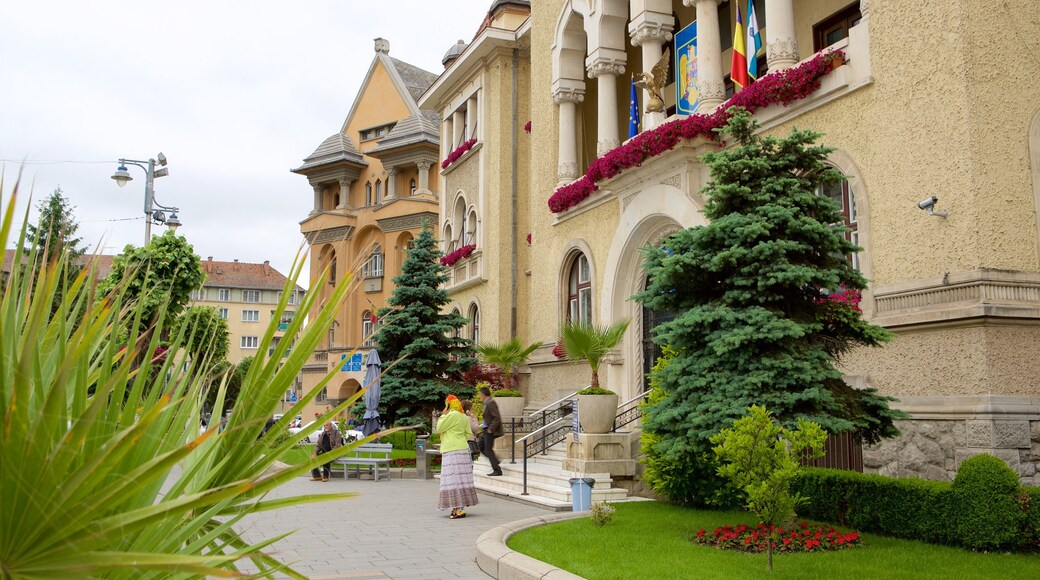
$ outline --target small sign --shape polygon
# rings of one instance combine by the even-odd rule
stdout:
[[[580,430],[579,417],[578,401],[579,400],[575,399],[572,404],[572,431],[573,439],[575,442],[579,441],[579,434]]]
[[[341,360],[343,364],[340,371],[349,372],[360,372],[362,369],[362,353],[355,353],[348,359],[346,354],[341,354]]]

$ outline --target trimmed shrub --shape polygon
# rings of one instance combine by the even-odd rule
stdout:
[[[381,437],[381,442],[392,444],[394,449],[407,450],[414,450],[416,447],[416,432],[413,430],[407,430],[403,431],[398,431],[385,436]]]
[[[1026,527],[1025,544],[1035,549],[1040,549],[1040,487],[1025,487],[1021,496],[1022,506],[1026,514],[1025,529]]]
[[[961,465],[952,486],[957,535],[960,542],[967,547],[981,549],[1014,548],[1022,544],[1022,527],[1026,516],[1017,498],[1019,491],[1018,476],[1000,459],[991,455],[981,454],[965,460]]]
[[[947,516],[950,512],[952,495],[950,483],[923,480],[914,478],[890,478],[884,476],[829,469],[805,468],[792,484],[792,491],[810,499],[796,510],[799,516],[853,527],[864,531],[940,544],[954,543]]]
[[[512,389],[501,389],[493,391],[492,396],[500,398],[514,398],[523,397],[522,393],[518,390]]]

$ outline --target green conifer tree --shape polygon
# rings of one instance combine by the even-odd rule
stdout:
[[[654,378],[661,391],[646,411],[644,427],[654,438],[647,451],[653,460],[691,464],[682,472],[695,484],[662,486],[687,490],[682,501],[709,502],[722,489],[710,456],[710,437],[740,417],[750,405],[766,406],[786,428],[794,428],[800,418],[814,421],[830,433],[853,432],[868,443],[899,434],[892,421],[903,417],[872,389],[856,390],[845,383],[836,365],[841,355],[858,346],[877,346],[890,339],[890,333],[863,320],[856,307],[827,296],[838,291],[860,291],[868,283],[845,257],[860,249],[845,239],[842,215],[831,199],[816,194],[820,185],[840,180],[843,176],[824,162],[831,148],[813,144],[820,134],[798,129],[785,138],[757,137],[753,116],[738,108],[723,131],[734,146],[702,157],[713,178],[705,189],[707,225],[675,233],[655,249],[646,250],[646,269],[650,276],[648,288],[635,299],[654,310],[677,312],[675,319],[656,328],[654,339],[675,353]]]
[[[393,279],[395,287],[387,306],[378,312],[381,325],[374,336],[384,367],[393,364],[383,375],[381,402],[387,412],[385,419],[392,423],[401,418],[417,415],[425,418],[429,412],[443,407],[444,398],[449,394],[472,396],[472,388],[460,384],[460,374],[475,363],[472,341],[455,336],[468,321],[458,313],[442,314],[449,301],[448,292],[441,287],[450,279],[446,268],[438,262],[442,254],[428,224],[424,224],[422,231],[406,254],[401,274]]]
[[[74,237],[79,227],[73,212],[74,208],[63,194],[61,188],[57,187],[48,198],[41,200],[37,207],[39,214],[38,225],[27,224],[25,235],[26,246],[24,251],[28,253],[35,247],[42,257],[46,247],[45,260],[52,261],[60,255],[64,249],[71,263],[75,263],[78,258],[84,254],[85,250],[81,245],[83,239]]]

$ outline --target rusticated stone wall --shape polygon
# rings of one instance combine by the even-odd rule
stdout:
[[[1037,469],[1040,464],[1040,421],[971,419],[967,420],[908,420],[897,423],[902,436],[874,446],[865,447],[863,455],[865,471],[893,477],[918,477],[926,479],[952,481],[961,462],[968,457],[984,453],[991,454],[1003,460],[1018,474],[1023,485],[1040,485],[1040,474]]]

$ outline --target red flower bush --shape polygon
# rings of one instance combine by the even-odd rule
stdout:
[[[559,359],[567,358],[567,356],[564,345],[562,337],[557,343],[551,352],[552,352],[553,356]]]
[[[592,162],[584,175],[576,181],[558,189],[548,200],[549,209],[556,214],[577,205],[598,189],[597,182],[614,177],[627,169],[640,166],[645,161],[673,149],[684,139],[703,137],[718,141],[717,130],[729,122],[729,107],[740,106],[753,113],[762,108],[775,104],[787,105],[810,95],[820,87],[820,79],[844,60],[844,54],[839,51],[818,54],[812,59],[796,67],[768,75],[732,97],[713,114],[696,114],[664,124],[652,130],[641,133],[626,143],[606,153]]]
[[[856,312],[861,312],[860,303],[862,299],[862,295],[860,291],[855,289],[847,289],[842,287],[839,291],[817,299],[816,303],[821,304],[827,304],[827,303],[847,306],[852,310]]]
[[[441,258],[439,263],[444,266],[449,267],[453,265],[457,262],[470,256],[476,248],[476,244],[469,244],[458,249]]]
[[[762,525],[752,528],[745,525],[719,527],[709,536],[704,528],[698,531],[693,539],[696,543],[717,548],[757,553],[766,551],[771,534],[775,533],[776,541],[772,544],[773,551],[786,552],[815,552],[829,550],[838,550],[862,545],[860,535],[855,531],[843,532],[832,527],[811,528],[804,520],[800,525],[788,528]]]
[[[448,155],[448,156],[441,164],[442,169],[445,169],[460,158],[464,154],[468,151],[477,143],[477,139],[474,138],[466,141]]]

